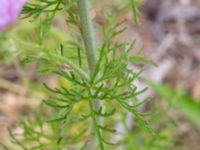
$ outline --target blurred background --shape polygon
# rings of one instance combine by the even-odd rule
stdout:
[[[152,150],[167,149],[171,147],[173,149],[200,150],[200,0],[148,0],[140,6],[141,13],[140,22],[137,26],[133,21],[131,11],[122,12],[118,12],[120,6],[123,2],[114,2],[105,0],[101,0],[101,4],[94,4],[96,9],[92,10],[93,19],[98,23],[104,23],[98,11],[112,7],[119,15],[118,20],[126,19],[124,26],[128,27],[125,33],[116,40],[121,40],[126,37],[130,40],[136,39],[136,45],[137,49],[142,48],[142,55],[148,56],[147,60],[149,64],[129,64],[133,70],[137,70],[143,67],[144,69],[143,78],[147,79],[147,82],[139,81],[134,83],[140,88],[148,85],[149,89],[145,94],[141,95],[141,99],[148,98],[152,99],[140,109],[145,112],[150,112],[156,114],[150,123],[156,130],[161,133],[159,139],[154,139],[150,136],[145,137],[146,150],[150,144]],[[39,46],[32,43],[32,41],[37,41],[38,23],[29,23],[28,19],[16,22],[6,30],[0,34],[0,144],[8,143],[8,128],[12,128],[16,130],[20,130],[16,125],[16,121],[22,116],[29,114],[36,109],[44,98],[48,97],[48,93],[41,83],[45,83],[52,87],[56,87],[60,85],[67,85],[66,81],[59,78],[53,74],[41,74],[42,66],[37,62],[25,64],[21,61],[24,57],[30,53],[39,55]],[[68,35],[63,33],[63,31],[67,33],[65,26],[64,14],[59,14],[53,22],[53,27],[50,34],[43,43],[45,47],[50,49],[57,46],[59,42],[72,38]],[[132,147],[133,141],[126,140]],[[134,133],[136,140],[139,133]],[[160,122],[156,123],[156,115]],[[145,149],[144,147],[139,149]]]

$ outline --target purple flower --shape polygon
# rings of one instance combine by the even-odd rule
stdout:
[[[21,11],[23,7],[27,1],[28,0],[0,0],[0,30],[1,30],[7,26],[8,25],[15,20],[16,20],[17,17]]]

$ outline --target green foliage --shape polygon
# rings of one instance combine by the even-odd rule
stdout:
[[[200,112],[200,104],[193,98],[183,91],[179,90],[174,90],[174,89],[167,86],[163,85],[156,84],[148,81],[149,83],[156,92],[167,100],[169,104],[176,108],[185,116],[198,128],[200,129],[200,122],[199,118]]]
[[[33,2],[29,2],[24,8],[23,11],[26,15],[23,17],[26,18],[32,16],[35,18],[36,18],[42,14],[45,13],[50,13],[54,14],[58,11],[62,10],[64,6],[64,0],[37,0]]]
[[[50,88],[46,84],[45,86],[51,94],[42,103],[41,111],[35,114],[34,118],[22,119],[19,123],[23,131],[20,135],[11,132],[12,142],[17,145],[26,150],[35,149],[41,150],[48,149],[62,150],[67,148],[72,149],[108,149],[120,145],[120,141],[114,141],[113,138],[116,134],[121,134],[114,128],[118,118],[122,113],[126,115],[130,112],[135,117],[138,125],[141,129],[147,129],[153,136],[153,130],[149,126],[143,114],[139,112],[137,108],[144,103],[139,102],[137,97],[148,89],[146,88],[139,90],[133,83],[141,74],[142,70],[135,72],[127,66],[130,61],[137,61],[142,58],[138,56],[133,57],[129,54],[134,48],[135,41],[130,42],[126,39],[120,42],[114,42],[115,38],[126,30],[121,27],[125,21],[117,22],[117,16],[111,15],[105,19],[107,26],[98,25],[103,37],[102,45],[96,50],[94,49],[93,36],[87,33],[93,32],[90,18],[88,18],[89,13],[86,8],[81,8],[87,6],[81,5],[77,6],[77,0],[39,0],[28,3],[24,10],[25,18],[30,17],[37,25],[35,33],[36,38],[33,41],[37,44],[30,48],[34,50],[21,56],[27,56],[22,62],[27,63],[32,61],[36,61],[40,63],[39,72],[46,73],[52,72],[58,75],[59,77],[68,81],[71,86],[62,85],[54,89]],[[51,26],[57,12],[64,12],[67,17],[66,21],[71,29],[73,30],[72,34],[78,33],[69,38],[58,32],[51,32],[56,29]],[[137,1],[132,0],[131,3],[135,20],[137,23],[139,12],[137,6],[139,5]],[[94,59],[94,52],[92,55],[91,50],[98,54],[98,57]],[[50,46],[51,42],[56,41],[56,45]],[[78,10],[84,13],[79,15]],[[55,40],[54,35],[59,35]],[[37,46],[37,51],[35,51],[34,46]],[[76,133],[72,133],[76,128]],[[46,110],[49,114],[45,114]]]
[[[141,5],[142,1],[140,0],[130,0],[130,4],[132,9],[133,17],[134,20],[137,24],[139,22],[139,18],[140,14],[138,7]]]
[[[12,39],[11,38],[10,40],[8,35],[0,35],[0,43],[1,47],[0,52],[0,62],[3,63],[9,63],[14,59],[12,58],[16,57],[16,49],[17,49],[15,44],[14,43]]]

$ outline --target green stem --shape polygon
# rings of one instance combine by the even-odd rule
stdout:
[[[90,73],[90,81],[92,78],[93,72],[94,72],[97,61],[98,60],[97,51],[93,27],[92,20],[89,13],[89,0],[77,0],[78,5],[78,9],[80,18],[80,24],[82,35],[84,41],[85,49],[87,60],[88,66]],[[91,99],[89,101],[89,106],[91,113],[91,117],[93,125],[93,128],[97,136],[99,143],[100,148],[103,150],[104,148],[103,143],[101,139],[101,134],[99,129],[98,128],[98,122],[97,124],[98,117],[95,116],[94,112],[97,108],[98,109],[99,102],[97,100],[96,102]],[[92,145],[96,145],[94,141]]]
[[[89,0],[78,0],[78,7],[80,18],[80,24],[83,38],[85,46],[85,48],[87,59],[89,69],[90,73],[90,76],[92,76],[92,74],[95,68],[95,66],[97,62],[97,52],[95,39],[94,35],[94,31],[92,21],[89,12]]]
[[[56,55],[54,55],[52,56],[58,60],[61,60],[62,61],[68,65],[72,68],[75,70],[73,71],[75,71],[79,74],[81,78],[89,82],[90,80],[88,74],[83,71],[85,70],[83,70],[78,66],[69,60],[64,58],[64,57]]]
[[[89,104],[90,108],[91,116],[94,127],[94,130],[97,135],[98,140],[99,144],[101,150],[104,150],[104,145],[101,139],[102,139],[101,133],[99,128],[98,127],[98,123],[96,119],[95,113],[94,112],[95,110],[93,108],[93,104],[91,100],[89,100]]]

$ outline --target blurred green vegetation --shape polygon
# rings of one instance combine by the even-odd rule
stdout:
[[[80,41],[74,41],[72,35],[68,32],[68,28],[65,29],[65,22],[63,14],[58,14],[51,27],[47,16],[40,20],[30,22],[26,19],[19,23],[16,23],[11,30],[7,30],[0,35],[0,64],[12,64],[16,57],[20,58],[22,67],[26,67],[26,63],[34,61],[38,62],[36,74],[47,74],[55,70],[57,66],[54,61],[54,57],[50,58],[51,63],[47,64],[43,59],[43,55],[60,52],[62,49],[64,57],[69,58],[78,64],[77,60],[75,59],[78,54],[77,46],[80,49],[82,57],[84,57],[82,64],[84,67],[86,63],[83,49],[80,45]],[[174,139],[174,133],[179,122],[176,117],[170,118],[168,114],[169,109],[176,108],[193,123],[198,128],[200,128],[200,122],[199,118],[200,114],[200,105],[190,96],[181,91],[177,90],[161,85],[150,83],[157,94],[165,98],[168,103],[168,107],[165,109],[161,107],[161,101],[157,100],[150,102],[151,108],[150,110],[151,114],[144,116],[155,131],[154,134],[135,125],[131,131],[127,129],[127,133],[119,143],[115,146],[107,146],[106,149],[113,150],[120,144],[125,145],[125,150],[154,150],[185,149],[182,147],[176,146],[176,139]],[[57,109],[53,110],[48,107],[43,103],[39,104],[21,116],[18,122],[24,130],[24,137],[20,137],[22,140],[24,145],[33,145],[37,142],[44,142],[38,146],[31,148],[40,150],[47,149],[51,149],[55,150],[60,149],[67,149],[63,146],[68,145],[68,149],[80,149],[85,147],[90,137],[82,136],[85,132],[90,122],[83,123],[77,122],[81,119],[80,112],[87,112],[89,107],[82,101],[73,108],[71,115],[72,120],[69,121],[60,132],[58,125],[54,122],[50,122],[51,116],[59,111]],[[30,96],[38,99],[52,98],[53,94],[41,85],[40,81],[29,81]],[[119,122],[123,118],[124,123],[127,113],[120,109],[120,114],[114,115],[112,119],[106,120],[110,126],[115,122]],[[59,86],[63,86],[68,89],[73,88],[72,83],[61,76],[57,76]],[[149,62],[154,63],[145,57],[136,57],[132,57],[134,63]],[[15,145],[11,144],[9,138],[3,146],[6,150],[8,146],[12,149],[21,149]],[[66,131],[68,139],[74,138],[72,141],[65,140],[59,141],[61,132],[65,135]],[[11,135],[13,143],[20,145],[25,149],[30,150],[19,143],[15,138],[11,131]],[[107,102],[109,106],[115,105],[119,108],[116,103]],[[139,124],[139,121],[135,120],[135,124]],[[137,11],[134,6],[132,10]],[[59,112],[58,116],[64,112]],[[138,21],[137,16],[134,20]],[[58,28],[59,24],[62,29]],[[46,75],[47,79],[50,76]],[[121,0],[119,4],[123,3]],[[109,137],[112,135],[106,135]]]

